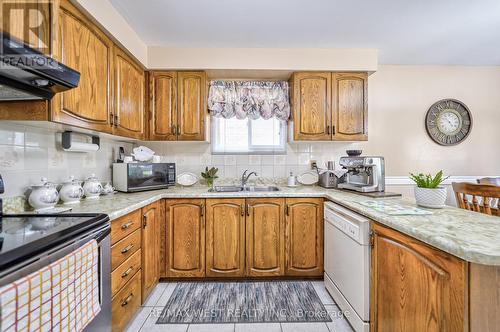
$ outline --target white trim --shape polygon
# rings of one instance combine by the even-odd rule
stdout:
[[[415,183],[407,176],[386,176],[385,181],[386,185],[412,185]],[[480,178],[487,177],[493,177],[491,176],[481,176],[477,175],[479,176],[451,176],[442,183],[446,185],[451,185],[452,182],[469,182],[476,183],[476,180]]]

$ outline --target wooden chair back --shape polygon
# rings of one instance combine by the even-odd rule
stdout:
[[[452,186],[455,193],[457,204],[460,208],[472,211],[484,213],[490,215],[498,215],[498,207],[495,209],[492,205],[492,201],[500,198],[500,186],[497,186],[485,184],[461,183],[457,183],[453,182]],[[468,196],[473,198],[469,200]]]
[[[484,177],[486,178],[477,179],[478,184],[488,184],[493,185],[500,186],[500,177]]]

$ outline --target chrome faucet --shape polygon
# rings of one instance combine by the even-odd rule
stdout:
[[[241,186],[244,187],[245,187],[248,180],[251,175],[259,176],[258,175],[256,172],[252,172],[247,175],[248,170],[245,170],[242,175],[241,180]]]

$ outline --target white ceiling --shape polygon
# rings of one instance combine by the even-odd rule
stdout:
[[[500,0],[141,0],[110,0],[113,5],[124,17],[147,45],[159,45],[173,47],[241,47],[296,48],[379,48],[379,62],[383,64],[440,64],[463,65],[500,65]]]

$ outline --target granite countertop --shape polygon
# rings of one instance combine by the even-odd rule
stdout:
[[[195,186],[185,188],[177,187],[161,190],[136,193],[119,193],[93,200],[84,200],[79,204],[73,206],[72,212],[91,212],[108,214],[112,220],[162,198],[210,198],[233,197],[322,197],[344,206],[382,224],[399,231],[446,252],[470,262],[487,265],[500,265],[500,217],[490,216],[451,207],[435,210],[431,210],[433,215],[413,215],[397,216],[389,215],[359,204],[360,201],[374,200],[373,198],[343,191],[322,188],[317,186],[292,188],[280,187],[280,191],[274,192],[212,193],[207,191],[207,186]],[[413,199],[397,197],[395,198],[377,198],[376,200],[387,200],[408,206],[416,206]]]

